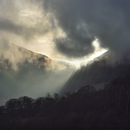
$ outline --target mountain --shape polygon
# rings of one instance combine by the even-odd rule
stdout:
[[[68,91],[75,91],[79,89],[80,87],[88,85],[94,85],[97,90],[101,88],[108,82],[109,82],[114,79],[120,77],[122,77],[130,75],[130,60],[128,58],[124,58],[117,62],[113,63],[111,61],[113,57],[111,53],[110,52],[106,52],[106,53],[101,56],[100,56],[96,58],[90,63],[85,66],[83,66],[78,70],[74,73],[73,73],[64,86],[61,90],[61,94],[62,94]]]
[[[45,55],[41,55],[43,54],[36,53],[25,48],[18,46],[14,44],[12,44],[8,47],[10,48],[6,51],[1,53],[0,58],[0,68],[3,69],[9,69],[7,70],[14,69],[20,69],[24,66],[27,66],[27,63],[29,66],[29,64],[38,68],[45,68],[46,66],[46,64],[44,63],[48,62],[52,62],[52,60],[48,57]]]
[[[73,70],[70,68],[65,64],[58,63],[58,62],[53,60],[45,55],[40,54],[26,49],[22,47],[12,44],[11,44],[7,50],[0,53],[0,104],[4,104],[8,99],[12,98],[16,98],[22,96],[29,96],[35,98],[38,96],[43,96],[47,94],[48,92],[53,93],[59,92],[59,91],[67,79],[72,73]],[[66,68],[67,69],[62,69],[62,68]]]

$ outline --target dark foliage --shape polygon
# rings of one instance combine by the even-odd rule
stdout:
[[[130,77],[123,78],[119,78],[112,81],[107,84],[103,90],[96,91],[93,87],[88,85],[81,88],[76,92],[68,92],[62,97],[60,99],[58,94],[54,94],[54,98],[48,93],[46,97],[40,97],[34,100],[34,99],[27,97],[22,97],[18,99],[11,99],[6,102],[5,106],[0,107],[0,130],[9,129],[30,130],[43,129],[66,130],[71,129],[69,130],[84,129],[102,129],[106,130],[125,129],[130,129],[130,122],[129,124],[130,116]]]

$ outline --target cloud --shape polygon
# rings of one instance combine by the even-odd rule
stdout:
[[[2,51],[4,45],[5,51],[8,43],[14,43],[26,47],[44,51],[49,55],[55,57],[69,58],[73,59],[85,57],[90,55],[94,53],[95,49],[92,43],[97,38],[100,43],[100,47],[107,48],[112,52],[118,57],[120,57],[129,50],[130,46],[129,42],[130,40],[129,34],[130,30],[129,6],[130,4],[129,0],[121,1],[123,0],[79,0],[33,0],[18,0],[20,1],[12,0],[0,0],[0,30],[1,34],[0,39],[0,47]],[[39,41],[45,41],[43,40],[47,41],[40,43],[43,46],[35,47],[39,45]]]
[[[93,52],[95,50],[92,46],[92,42],[96,36],[97,39],[98,38],[102,47],[108,48],[118,57],[119,57],[129,50],[130,46],[129,41],[130,43],[130,36],[129,38],[130,28],[130,21],[129,14],[130,10],[129,5],[130,7],[130,1],[128,0],[123,1],[121,0],[79,0],[46,0],[42,0],[43,2],[43,8],[46,12],[47,13],[51,13],[55,18],[58,22],[59,27],[61,28],[66,35],[66,37],[62,38],[55,38],[55,42],[57,50],[62,53],[69,57],[80,57],[88,54]]]

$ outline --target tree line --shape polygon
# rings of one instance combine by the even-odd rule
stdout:
[[[123,78],[117,78],[106,84],[105,85],[104,89],[96,91],[94,87],[90,85],[85,86],[76,91],[72,92],[67,92],[64,96],[60,97],[57,93],[52,96],[48,93],[45,97],[40,97],[36,99],[31,98],[26,96],[15,99],[11,99],[5,103],[5,105],[0,107],[0,129],[4,130],[5,129],[32,129],[61,129],[61,130],[68,129],[74,130],[77,129],[104,129],[108,130],[117,129],[130,129],[130,122],[129,124],[130,117],[130,77]]]

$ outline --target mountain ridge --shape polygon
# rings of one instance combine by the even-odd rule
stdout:
[[[100,89],[104,87],[101,87],[108,82],[109,82],[115,78],[122,77],[127,76],[125,75],[130,75],[130,66],[129,59],[126,60],[129,60],[125,62],[126,59],[121,59],[120,62],[118,62],[112,63],[112,54],[110,52],[106,52],[104,55],[100,56],[95,59],[90,63],[85,66],[83,66],[78,70],[74,73],[73,73],[64,86],[61,90],[61,94],[62,94],[68,91],[74,91],[78,89],[82,86],[89,85],[87,84],[95,86],[96,89]]]

